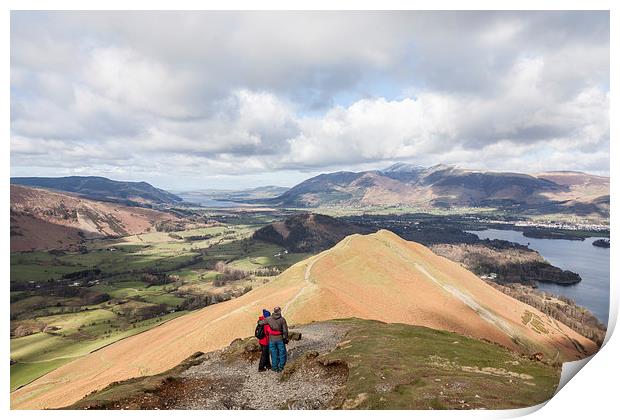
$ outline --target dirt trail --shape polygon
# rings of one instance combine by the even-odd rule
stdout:
[[[286,313],[293,302],[297,301],[300,296],[307,292],[310,287],[312,287],[312,283],[310,279],[310,273],[312,268],[314,264],[320,258],[313,258],[306,267],[304,274],[304,280],[306,284],[287,302],[283,309],[284,313]]]
[[[308,292],[313,288],[316,287],[314,283],[311,278],[311,271],[315,263],[322,259],[324,256],[329,255],[325,252],[324,252],[312,258],[307,265],[304,272],[304,280],[306,284],[302,287],[294,297],[284,306],[283,311],[286,313],[291,305],[298,300],[299,297]],[[349,236],[332,248],[332,249],[343,248],[347,247],[352,239]]]
[[[180,398],[173,402],[170,408],[183,409],[272,409],[276,408],[313,409],[324,408],[331,401],[346,378],[343,372],[334,372],[318,364],[296,370],[284,381],[281,374],[272,371],[258,372],[257,361],[250,362],[238,360],[230,364],[223,362],[220,354],[215,353],[203,364],[190,368],[182,375],[182,379],[193,382],[202,381],[206,386],[189,393],[184,393]],[[302,339],[298,341],[291,341],[287,347],[288,358],[287,365],[291,364],[306,352],[313,351],[324,354],[334,349],[347,330],[336,325],[323,323],[303,326],[294,330],[302,333]]]
[[[206,354],[207,360],[186,370],[174,381],[167,383],[153,393],[149,393],[118,402],[111,408],[122,409],[264,409],[286,408],[295,409],[318,409],[327,407],[346,380],[346,368],[339,366],[324,366],[319,363],[306,363],[294,365],[297,368],[285,375],[271,371],[257,372],[258,361],[248,361],[240,357],[232,361],[227,359],[225,349]],[[327,323],[302,325],[293,329],[303,335],[301,341],[291,341],[287,347],[288,358],[287,366],[291,371],[291,365],[303,355],[313,351],[320,355],[330,352],[344,337],[348,327]]]

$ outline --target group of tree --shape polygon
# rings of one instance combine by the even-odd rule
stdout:
[[[254,270],[253,274],[258,277],[268,277],[280,275],[281,271],[278,267],[272,266],[270,267],[265,267],[257,269]]]
[[[166,313],[168,308],[165,304],[155,304],[139,305],[127,304],[125,305],[119,305],[115,308],[115,312],[116,312],[123,316],[127,319],[133,321],[131,322],[146,320]]]
[[[152,271],[146,272],[141,275],[140,278],[141,281],[150,285],[164,285],[170,283],[172,280],[171,276],[165,272],[153,270]]]
[[[499,284],[492,282],[487,282],[504,293],[539,310],[554,319],[566,325],[577,332],[590,339],[599,345],[603,342],[606,332],[606,328],[591,312],[584,308],[579,306],[571,299],[561,296],[556,296],[537,291],[530,287],[519,284]]]
[[[219,261],[215,263],[214,269],[219,273],[214,281],[214,286],[219,287],[224,285],[229,282],[243,279],[249,276],[248,272],[228,266],[224,261]]]
[[[578,274],[571,271],[561,269],[542,261],[520,262],[506,264],[481,261],[474,266],[472,271],[480,275],[492,273],[497,273],[499,281],[510,282],[521,282],[527,284],[531,284],[535,281],[544,282],[551,282],[561,284],[574,284],[580,282],[581,278]]]

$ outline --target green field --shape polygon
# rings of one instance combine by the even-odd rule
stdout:
[[[216,295],[215,301],[233,298],[269,280],[265,273],[254,276],[256,270],[271,268],[277,273],[304,258],[309,254],[283,254],[278,246],[249,239],[252,234],[268,217],[245,215],[232,221],[218,225],[193,228],[176,232],[152,232],[115,239],[86,241],[83,252],[51,251],[11,253],[11,331],[17,334],[11,341],[11,389],[18,387],[74,359],[118,340],[145,330],[208,303],[207,296]],[[218,262],[225,262],[229,268],[245,272],[244,279],[214,283],[223,275],[213,269]],[[45,327],[53,328],[46,332],[41,332]]]
[[[40,332],[24,337],[11,339],[11,359],[16,362],[11,367],[11,391],[30,382],[47,373],[75,359],[119,340],[145,331],[171,319],[181,316],[186,312],[178,312],[137,323],[125,330],[112,331],[106,335],[105,328],[110,329],[106,321],[119,318],[112,313],[101,310],[93,314],[89,313],[79,313],[72,316],[62,316],[55,325],[67,326],[69,332],[75,332],[79,326],[86,322],[96,323],[84,329],[91,334],[97,334],[95,339],[72,338],[62,334],[52,334]]]
[[[421,213],[436,216],[445,216],[471,214],[477,214],[483,216],[502,215],[507,212],[489,207],[453,207],[449,209],[443,209],[434,207],[420,206],[416,207],[408,206],[379,206],[361,207],[325,206],[312,208],[312,213],[322,214],[334,217],[341,217],[361,215],[395,215],[416,214]],[[294,212],[307,212],[308,208],[293,208],[285,209]]]
[[[57,359],[48,362],[26,363],[17,363],[10,366],[10,390],[11,392],[18,388],[31,382],[41,376],[75,359]]]
[[[234,259],[243,254],[242,246],[255,230],[252,226],[242,225],[232,227],[221,226],[195,229],[171,233],[182,238],[209,235],[214,235],[209,239],[190,241],[181,240],[170,237],[170,233],[155,232],[131,236],[115,240],[99,240],[88,243],[88,252],[83,254],[64,252],[54,255],[44,252],[11,253],[11,282],[41,282],[53,279],[58,279],[63,275],[95,267],[109,274],[125,273],[148,268],[170,271],[186,264],[206,250],[209,261]],[[265,248],[262,256],[269,257],[273,249],[273,245],[267,245],[269,249]],[[254,249],[253,253],[258,256],[262,251]]]

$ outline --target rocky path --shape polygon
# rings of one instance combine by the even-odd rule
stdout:
[[[167,390],[162,390],[166,406],[160,408],[177,409],[275,409],[279,408],[302,409],[313,409],[326,408],[346,379],[346,368],[339,366],[325,366],[315,361],[315,356],[330,352],[343,339],[346,329],[336,324],[323,323],[305,325],[293,329],[303,335],[300,341],[291,341],[287,347],[288,353],[287,368],[283,374],[271,371],[257,372],[258,361],[249,361],[238,358],[232,361],[227,360],[223,352],[210,353],[202,364],[190,368],[181,374],[179,382],[170,388],[175,394],[165,395]]]
[[[304,273],[304,277],[305,285],[299,291],[284,307],[283,311],[286,313],[291,305],[301,296],[307,292],[312,288],[316,286],[311,277],[311,271],[315,263],[321,259],[328,254],[322,253],[313,257],[306,267]],[[346,238],[332,249],[347,247],[352,239],[350,238]]]

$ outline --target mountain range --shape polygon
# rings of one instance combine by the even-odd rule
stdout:
[[[322,174],[304,181],[277,197],[264,201],[272,205],[291,207],[347,206],[352,207],[393,206],[414,206],[420,208],[487,207],[522,210],[537,210],[541,212],[574,212],[581,215],[594,214],[609,216],[609,178],[577,172],[549,172],[533,175],[508,172],[493,172],[462,169],[447,165],[424,167],[403,163],[397,163],[385,169],[359,172],[338,172]]]
[[[182,202],[181,198],[167,191],[157,188],[146,182],[115,181],[104,177],[94,176],[70,176],[68,177],[11,177],[11,184],[42,188],[71,193],[93,200],[113,202],[127,205],[148,207],[163,204],[176,204]]]
[[[240,190],[197,190],[174,194],[143,182],[116,181],[101,177],[81,177],[77,176],[54,178],[28,177],[11,177],[11,184],[15,184],[72,193],[93,200],[114,202],[126,205],[147,207],[172,206],[187,202],[207,206],[221,207],[225,201],[249,204],[262,204],[277,207],[311,208],[324,207],[414,207],[420,210],[441,209],[457,207],[492,208],[537,214],[565,213],[607,219],[609,215],[610,200],[609,195],[610,182],[608,177],[570,171],[560,171],[531,174],[469,170],[441,164],[429,167],[425,167],[404,163],[397,163],[385,169],[356,172],[342,171],[322,174],[308,179],[288,189],[281,187],[269,186]]]

